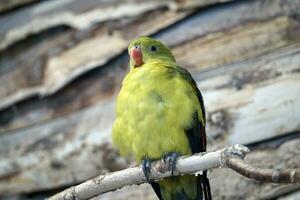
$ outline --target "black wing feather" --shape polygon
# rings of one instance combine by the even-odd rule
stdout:
[[[191,84],[195,91],[201,108],[203,119],[204,124],[199,120],[199,116],[196,110],[194,114],[193,115],[193,121],[192,126],[188,129],[185,130],[186,135],[188,139],[191,150],[193,154],[196,153],[205,152],[206,150],[206,138],[205,125],[206,121],[205,116],[205,109],[202,95],[190,73],[186,70],[182,68],[178,68],[181,75],[184,79],[185,79]],[[210,200],[212,199],[211,194],[210,185],[209,181],[207,177],[207,171],[203,171],[203,174],[197,177],[197,181],[198,199],[203,199],[203,194],[205,200]]]

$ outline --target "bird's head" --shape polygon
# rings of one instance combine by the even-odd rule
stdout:
[[[139,67],[141,67],[145,64],[155,61],[160,61],[175,62],[175,60],[169,48],[159,41],[151,38],[149,37],[141,37],[131,42],[128,48],[128,52],[130,57],[130,67],[131,69]]]

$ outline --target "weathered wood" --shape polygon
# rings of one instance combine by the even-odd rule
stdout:
[[[6,110],[1,112],[0,119],[0,134],[11,132],[17,129],[23,129],[34,125],[46,123],[56,118],[64,117],[82,109],[98,104],[108,99],[111,99],[113,95],[117,92],[125,72],[127,71],[128,57],[129,56],[126,55],[112,62],[107,66],[95,70],[79,80],[70,84],[70,87],[65,88],[60,92],[46,98],[39,99],[39,98],[29,100]]]
[[[18,47],[12,47],[3,52],[0,56],[0,60],[3,64],[2,69],[2,74],[0,77],[0,84],[5,84],[9,87],[0,88],[0,110],[16,102],[39,94],[41,96],[52,94],[83,73],[104,64],[111,59],[122,53],[127,47],[129,41],[138,36],[151,34],[179,20],[188,14],[187,12],[177,13],[170,11],[162,11],[160,17],[166,16],[163,19],[151,17],[154,13],[146,14],[143,24],[136,19],[132,19],[125,24],[119,26],[117,30],[113,33],[105,26],[100,26],[86,31],[87,33],[75,31],[71,29],[62,27],[57,29],[51,30],[47,33],[40,35],[40,39],[47,36],[48,40],[41,40],[37,43],[35,37],[23,43],[29,46],[29,51],[24,54]],[[127,31],[129,27],[133,27],[134,31]],[[12,57],[17,60],[11,62]],[[23,59],[29,55],[29,59]]]
[[[55,29],[55,37],[48,42],[44,42],[40,45],[31,46],[29,51],[34,59],[24,60],[24,55],[20,53],[14,56],[15,63],[6,63],[6,59],[11,60],[11,48],[6,49],[9,54],[8,58],[3,54],[0,59],[4,69],[5,75],[0,77],[0,83],[5,83],[10,86],[0,89],[0,109],[26,98],[37,95],[47,95],[52,94],[83,73],[104,64],[124,51],[129,41],[140,35],[146,35],[155,33],[159,30],[177,22],[178,23],[155,36],[174,47],[174,52],[180,63],[189,68],[207,68],[243,60],[274,51],[274,50],[299,43],[299,21],[297,17],[297,11],[300,7],[300,3],[296,1],[285,5],[282,0],[264,2],[260,1],[235,2],[220,6],[214,9],[202,10],[198,13],[180,22],[182,18],[186,17],[190,11],[180,12],[170,11],[163,8],[159,12],[151,11],[156,8],[161,8],[161,3],[155,1],[145,5],[141,11],[133,14],[129,20],[120,19],[123,15],[127,16],[120,7],[120,15],[116,14],[117,22],[112,21],[116,15],[105,17],[106,22],[97,26],[93,17],[83,18],[89,21],[90,25],[79,30],[71,26],[65,27],[63,23],[55,24],[55,28],[49,30],[50,26],[45,26],[49,29],[43,34],[44,38],[47,34],[52,35]],[[62,4],[53,3],[53,9],[62,6],[55,12],[61,12],[65,9],[75,9],[83,4],[66,1]],[[105,45],[108,50],[114,50],[109,55],[101,45]],[[40,31],[37,35],[33,35],[31,39],[36,42],[35,38],[41,35]],[[41,10],[47,18],[50,12],[46,10]],[[82,52],[74,57],[73,53],[78,51]],[[118,6],[127,6],[126,1]],[[3,23],[9,23],[7,19],[3,18]],[[93,9],[84,13],[94,13]],[[94,9],[101,5],[96,3]],[[241,36],[240,41],[234,39]],[[100,9],[110,9],[104,6]],[[235,9],[235,15],[230,11]],[[38,81],[32,82],[32,77]],[[163,5],[170,5],[163,1]],[[16,20],[18,24],[23,20]],[[45,45],[52,47],[45,49]],[[94,47],[95,42],[100,43]],[[143,16],[143,21],[138,19]],[[21,26],[16,26],[18,31]],[[60,15],[54,15],[60,19]],[[145,14],[148,10],[152,12]],[[198,54],[202,56],[193,56]]]
[[[96,173],[95,169],[102,170],[113,170],[103,167],[103,151],[95,151],[110,142],[110,129],[113,119],[114,108],[111,99],[108,103],[102,103],[51,121],[24,129],[9,132],[0,136],[1,165],[0,170],[1,174],[0,193],[7,192],[17,192],[38,190],[71,183],[86,179]],[[296,51],[281,55],[265,57],[226,67],[227,73],[225,74],[221,71],[211,76],[207,75],[207,79],[200,80],[199,86],[202,90],[208,113],[208,134],[210,144],[209,148],[215,148],[229,142],[228,138],[236,134],[249,134],[247,129],[251,129],[251,134],[257,134],[258,140],[264,139],[297,130],[300,116],[293,112],[293,103],[299,103],[297,96],[289,96],[291,104],[287,104],[283,101],[278,101],[276,107],[286,111],[285,117],[275,115],[279,111],[264,103],[265,93],[260,91],[266,91],[274,86],[281,87],[289,86],[289,90],[281,90],[281,92],[289,92],[297,94],[299,90],[299,84],[290,84],[300,80],[299,68],[300,58],[300,52]],[[262,108],[268,117],[271,112],[272,119],[263,119],[262,124],[252,122],[253,116],[260,115]],[[251,115],[240,115],[252,105],[258,104],[261,109],[253,109]],[[93,159],[96,155],[98,159],[88,166],[83,159]],[[249,128],[238,129],[239,124],[249,121]],[[279,127],[288,132],[277,132]],[[279,91],[273,90],[269,95],[274,95]],[[222,118],[213,117],[219,112]],[[243,141],[243,137],[237,137],[238,141]],[[53,169],[53,165],[64,166]],[[265,130],[261,129],[262,125],[269,128]],[[273,126],[273,121],[277,121],[277,126]],[[87,170],[82,171],[82,163]],[[193,73],[198,81],[197,73]],[[219,138],[224,138],[218,143]],[[41,181],[40,176],[45,177]],[[286,123],[287,118],[290,122]]]
[[[190,9],[228,1],[233,1],[231,0],[202,0],[198,1],[190,0],[184,1],[154,0],[145,0],[137,2],[128,0],[124,1],[117,0],[109,1],[103,1],[99,0],[93,1],[90,0],[83,2],[79,0],[73,0],[63,1],[55,0],[48,2],[46,1],[23,9],[20,11],[8,13],[0,19],[0,25],[2,28],[0,31],[0,37],[3,38],[0,43],[0,50],[29,35],[35,33],[57,26],[61,26],[63,25],[72,27],[76,29],[85,29],[90,27],[97,23],[109,20],[119,19],[125,17],[132,17],[141,15],[142,13],[161,8],[168,8],[173,10]]]
[[[300,46],[300,21],[291,17],[285,16],[281,16],[262,21],[254,21],[246,23],[240,26],[206,35],[185,43],[182,45],[177,46],[173,49],[176,58],[182,65],[192,69],[196,68],[207,69],[245,60],[258,56],[271,53],[290,46]]]
[[[151,185],[147,184],[143,184],[138,186],[136,185],[130,186],[111,192],[93,198],[93,200],[111,200],[115,199],[122,200],[129,200],[127,199],[134,200],[146,199],[149,200],[157,200],[157,197],[155,193],[153,193],[153,189],[152,189]]]
[[[295,192],[291,194],[289,194],[285,196],[278,198],[278,200],[287,200],[292,199],[297,200],[295,199],[300,199],[300,192],[298,191],[299,192]]]
[[[255,62],[249,62],[241,63],[230,68],[224,68],[225,74],[219,76],[211,77],[205,81],[200,82],[200,87],[204,92],[204,97],[209,115],[209,120],[211,123],[208,127],[208,131],[214,139],[221,137],[223,141],[227,141],[231,143],[238,143],[247,144],[257,142],[271,138],[300,130],[299,121],[300,116],[298,111],[299,107],[300,84],[299,63],[300,62],[299,49],[298,51],[276,57],[270,56],[269,58],[265,57],[255,60]],[[225,131],[231,134],[228,139],[221,135]]]
[[[127,166],[130,161],[119,158],[117,152],[111,145],[110,130],[114,117],[114,101],[124,75],[127,71],[128,58],[126,48],[130,40],[140,35],[153,35],[170,45],[179,63],[191,71],[203,94],[207,112],[208,149],[220,148],[230,143],[261,144],[249,156],[249,161],[265,167],[299,167],[299,140],[294,139],[300,131],[300,42],[299,1],[269,0],[237,1],[222,3],[216,0],[194,1],[145,1],[144,8],[129,15],[122,8],[128,6],[133,9],[137,6],[124,1],[89,1],[85,4],[78,0],[68,1],[45,1],[12,12],[0,17],[1,27],[0,34],[15,33],[0,42],[1,46],[6,42],[0,54],[0,195],[28,193],[56,188],[82,181],[102,172],[113,171]],[[300,189],[290,185],[282,186],[257,183],[223,170],[215,170],[211,175],[214,199],[254,198],[271,199],[292,191]],[[98,199],[118,199],[133,198],[144,193],[153,195],[151,189],[146,186],[132,192],[131,187],[103,196]],[[110,10],[114,2],[117,7],[117,14],[109,13],[106,18],[101,15],[97,16],[99,9]],[[73,24],[66,18],[59,22],[60,14],[70,12],[75,20]],[[269,141],[279,137],[280,141],[275,148],[269,145]],[[48,18],[52,21],[39,28],[35,27]],[[9,16],[11,24],[2,20]],[[39,23],[30,20],[40,18]],[[31,23],[23,23],[26,19]],[[277,149],[280,143],[285,143]]]
[[[65,185],[84,180],[86,177],[91,177],[97,173],[111,171],[121,168],[126,163],[118,158],[116,151],[110,146],[110,130],[111,122],[114,117],[113,104],[109,102],[93,107],[89,108],[77,114],[67,117],[58,119],[46,124],[33,127],[27,130],[23,130],[21,134],[17,133],[11,133],[1,136],[0,145],[0,194],[8,194],[43,189],[43,190]],[[91,165],[86,163],[92,163]]]
[[[265,54],[270,54],[275,51],[286,51],[291,48],[296,48],[299,43],[299,38],[297,32],[299,30],[299,21],[293,18],[284,16],[268,20],[264,22],[253,22],[242,24],[241,26],[230,28],[226,31],[221,31],[204,36],[175,47],[173,50],[180,63],[185,67],[195,70],[216,67],[216,66],[258,57]],[[26,67],[12,75],[9,73],[0,78],[0,82],[9,86],[1,89],[3,93],[2,105],[6,106],[15,101],[37,93],[45,94],[52,93],[82,73],[105,62],[112,57],[119,53],[116,47],[119,45],[125,48],[125,42],[117,36],[108,36],[100,32],[99,36],[88,39],[81,42],[72,48],[50,59],[47,63],[47,68],[34,71],[45,71],[42,80],[31,75],[30,70]],[[56,100],[60,95],[62,100],[71,93],[67,89],[54,98],[48,98],[51,100],[38,100],[39,104],[34,106],[33,111],[29,111],[34,118],[30,117],[30,119],[34,124],[40,121],[48,120],[59,115],[53,114],[58,112],[64,115],[70,113],[87,106],[85,102],[91,102],[83,94],[80,99],[72,97],[69,101],[76,103],[74,107],[64,104],[62,101]],[[6,131],[27,126],[22,121],[28,123],[26,118],[29,114],[26,105],[32,103],[27,103],[12,109],[7,109],[4,116],[2,117],[3,125],[0,130]],[[136,22],[128,26],[130,31],[121,31],[128,40],[141,33],[139,29],[143,30],[143,34],[147,34],[155,31],[158,27],[153,25],[159,18],[156,19],[151,15],[141,23]],[[100,50],[94,51],[93,45],[93,41],[104,40],[111,41],[119,41],[119,43],[113,43],[106,48],[116,50],[115,54],[112,52],[108,53],[105,49],[103,50],[100,45],[96,47]],[[79,89],[83,83],[89,85],[92,89],[100,86],[94,84],[105,84],[106,75],[98,72],[99,79],[105,79],[103,82],[78,81],[82,84],[75,84]],[[117,71],[109,75],[112,79],[116,79],[114,88],[119,85],[124,72]],[[29,88],[24,88],[24,82],[33,80],[31,79],[35,79],[37,86],[30,88],[33,84],[28,84]],[[166,18],[179,16],[171,12],[165,12]],[[46,51],[46,47],[50,44],[46,43],[41,48],[35,49],[41,52]],[[60,110],[55,106],[51,106],[54,101],[58,104],[67,106],[67,108],[60,106]],[[167,24],[173,21],[161,22],[162,27]],[[29,56],[38,59],[35,55],[35,50]],[[74,56],[75,52],[84,52],[79,56]],[[26,65],[30,66],[34,63],[33,60]],[[116,67],[121,64],[120,63],[110,65]],[[26,78],[18,84],[15,80],[21,80]],[[21,91],[17,92],[20,85],[22,85]],[[148,33],[144,26],[149,27]],[[206,16],[204,12],[199,17]],[[123,66],[128,65],[125,60]],[[97,101],[102,101],[100,96]],[[235,38],[241,38],[238,42]],[[59,38],[58,42],[64,41]],[[29,71],[28,75],[24,76],[27,72]],[[43,110],[42,114],[39,109]],[[4,124],[8,124],[9,128]],[[137,24],[140,24],[137,29]]]
[[[206,6],[215,4],[220,3],[222,3],[231,1],[233,0],[177,0],[177,1],[175,0],[176,3],[172,4],[170,4],[170,7],[174,9],[180,10],[194,8]]]
[[[0,3],[0,13],[4,12],[8,12],[11,9],[18,8],[18,7],[26,5],[36,1],[38,0],[4,0],[4,1],[2,0]]]
[[[236,1],[230,2],[224,5],[217,6],[210,9],[201,11],[190,17],[188,21],[184,21],[180,23],[175,24],[171,29],[168,29],[157,34],[158,38],[164,41],[171,46],[176,46],[183,43],[190,41],[200,36],[208,35],[208,33],[213,33],[218,32],[222,30],[225,31],[230,28],[240,26],[246,23],[253,22],[251,23],[267,21],[266,20],[281,16],[295,16],[296,18],[299,9],[300,3],[299,1],[273,0],[254,0],[250,1]]]
[[[87,1],[83,2],[79,0],[74,0],[62,1],[57,0],[53,1],[45,1],[36,5],[22,9],[21,11],[9,13],[0,18],[0,22],[1,30],[0,34],[2,39],[0,45],[0,49],[4,49],[15,42],[31,34],[36,33],[57,26],[63,26],[61,25],[69,26],[76,29],[85,29],[90,27],[94,24],[108,20],[116,19],[128,16],[137,16],[145,12],[166,6],[167,1],[152,1],[144,0],[142,4],[135,3],[128,1],[123,1],[115,0],[110,2],[102,1]]]

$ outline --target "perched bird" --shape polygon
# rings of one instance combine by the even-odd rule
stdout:
[[[206,151],[205,114],[205,110],[202,96],[189,72],[178,65],[169,48],[157,40],[147,37],[141,37],[131,42],[128,49],[130,57],[130,70],[123,81],[121,90],[117,99],[116,110],[116,119],[113,126],[113,142],[120,150],[121,155],[133,155],[138,163],[142,163],[144,173],[149,179],[149,167],[151,160],[162,159],[169,161],[174,171],[177,156],[182,155],[187,155]],[[207,200],[211,199],[209,180],[205,170],[201,176],[188,175],[177,177],[170,177],[158,182],[149,182],[160,200],[195,200],[203,199]]]

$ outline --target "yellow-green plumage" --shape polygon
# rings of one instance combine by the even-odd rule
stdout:
[[[193,116],[196,112],[200,121],[204,126],[205,121],[202,115],[203,112],[195,89],[195,85],[191,84],[191,80],[187,76],[187,72],[178,66],[168,48],[163,45],[159,42],[150,38],[144,37],[133,42],[129,47],[129,49],[134,45],[140,45],[142,50],[144,65],[135,68],[131,62],[131,69],[123,81],[121,90],[117,99],[116,110],[116,119],[113,128],[113,142],[120,150],[121,155],[127,155],[132,154],[139,163],[146,157],[153,160],[162,158],[168,152],[177,152],[183,155],[191,154],[192,152],[186,133],[186,130],[192,127],[194,122]],[[196,178],[193,176],[185,176],[178,178],[169,178],[159,183],[162,189],[162,195],[164,200],[175,199],[173,194],[183,192],[188,196],[188,199],[196,199],[197,193]],[[154,45],[157,47],[157,51],[153,53],[148,48]]]
[[[192,115],[196,109],[201,115],[200,105],[196,104],[197,96],[193,92],[193,88],[183,79],[176,72],[176,66],[166,63],[160,63],[155,62],[143,65],[143,67],[134,69],[127,75],[123,82],[123,86],[117,100],[117,117],[113,131],[114,135],[113,139],[116,145],[120,148],[120,152],[125,155],[131,152],[139,162],[146,155],[150,158],[157,159],[161,158],[165,152],[177,151],[183,154],[189,154],[191,153],[184,129],[191,125]],[[163,67],[165,65],[172,68]],[[169,76],[174,76],[171,80]]]

